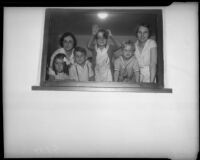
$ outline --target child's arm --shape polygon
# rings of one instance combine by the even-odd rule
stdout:
[[[91,51],[95,50],[94,49],[94,45],[95,37],[96,36],[92,35],[89,40],[88,43],[87,48]]]
[[[109,33],[109,37],[113,44],[113,52],[114,52],[121,48],[121,44],[114,38],[111,32],[111,30],[107,29],[108,33]]]
[[[87,63],[88,67],[89,73],[88,77],[89,76],[88,80],[91,81],[95,81],[95,78],[94,73],[92,68],[92,64],[88,61],[88,65]]]
[[[99,29],[98,25],[93,25],[92,28],[92,35],[89,40],[87,46],[88,49],[92,51],[94,50],[94,48],[95,36]]]
[[[114,81],[117,82],[119,78],[119,70],[120,68],[119,61],[117,58],[114,62]]]

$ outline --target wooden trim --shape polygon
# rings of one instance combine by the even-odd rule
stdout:
[[[157,26],[160,26],[157,29],[157,47],[158,51],[157,49],[158,54],[157,59],[157,75],[158,85],[162,86],[163,88],[164,86],[164,67],[163,52],[163,24],[162,13],[160,10],[160,12],[157,16],[156,20]]]
[[[114,87],[83,87],[85,86],[80,87],[68,86],[62,87],[64,86],[50,86],[46,87],[38,86],[32,86],[32,90],[37,91],[35,90],[44,91],[79,91],[96,92],[130,92],[147,93],[172,93],[172,89],[168,88],[157,89],[147,88],[135,87],[131,88],[129,87],[125,88],[121,87],[120,88]]]

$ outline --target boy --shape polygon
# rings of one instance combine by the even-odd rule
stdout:
[[[124,44],[122,46],[122,56],[121,56],[115,60],[114,65],[114,81],[117,82],[139,82],[139,66],[137,60],[134,55],[135,47],[133,42],[129,40],[129,41],[124,42]]]
[[[94,78],[94,74],[93,72],[91,63],[87,60],[87,53],[85,49],[81,47],[76,47],[74,51],[74,53],[75,63],[70,67],[69,71],[70,79],[77,81],[92,81]]]

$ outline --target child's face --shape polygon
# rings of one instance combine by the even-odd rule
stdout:
[[[98,32],[97,37],[97,44],[100,46],[105,46],[107,43],[107,39],[104,37],[103,32]]]
[[[126,60],[127,59],[131,58],[134,54],[134,50],[135,50],[133,46],[129,45],[125,45],[125,47],[123,49],[123,56]]]
[[[54,62],[56,72],[60,73],[63,72],[64,68],[64,60],[59,58],[58,57],[55,61],[55,64]]]
[[[71,50],[73,48],[74,42],[72,37],[70,36],[68,36],[64,38],[63,41],[63,48],[67,51]]]
[[[76,64],[77,63],[80,65],[84,64],[84,63],[86,59],[86,58],[85,54],[79,51],[77,51],[75,55]]]
[[[138,40],[141,42],[146,42],[146,41],[149,37],[149,29],[147,27],[141,26],[140,26],[137,33]]]

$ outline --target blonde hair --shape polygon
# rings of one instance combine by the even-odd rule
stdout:
[[[135,46],[133,41],[130,40],[122,42],[122,49],[123,49],[127,46],[131,46],[131,48],[135,49]]]

